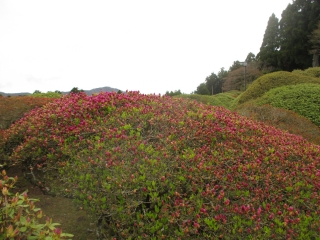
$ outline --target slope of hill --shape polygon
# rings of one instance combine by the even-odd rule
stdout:
[[[15,93],[8,93],[0,92],[0,95],[4,97],[11,96],[25,96],[30,95],[32,94],[27,92]]]
[[[90,96],[93,94],[97,94],[103,92],[116,92],[120,91],[120,90],[116,88],[106,87],[99,87],[101,88],[96,88],[89,90],[84,90],[85,93]],[[70,93],[70,91],[68,92],[63,92],[61,93],[65,95]]]

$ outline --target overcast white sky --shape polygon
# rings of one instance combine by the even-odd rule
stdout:
[[[280,20],[282,12],[292,0],[230,0],[226,1],[210,0],[105,0],[0,0],[0,92],[12,93],[42,91],[69,91],[74,87],[85,90],[107,86],[124,90],[138,90],[142,93],[162,93],[179,89],[185,93],[190,93],[213,72],[217,74],[222,66],[228,70],[235,60],[244,61],[249,52],[258,54],[269,17],[274,13]]]

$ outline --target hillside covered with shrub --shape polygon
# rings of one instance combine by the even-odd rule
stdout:
[[[92,97],[81,93],[63,97],[31,111],[23,118],[4,131],[0,146],[0,160],[7,165],[20,164],[35,178],[36,182],[49,192],[74,198],[81,205],[95,213],[101,237],[123,239],[152,239],[167,238],[184,239],[207,238],[260,238],[314,239],[320,237],[320,184],[320,147],[312,144],[302,138],[241,116],[222,107],[214,107],[186,99],[152,95],[144,95],[134,92],[124,94],[104,93]]]

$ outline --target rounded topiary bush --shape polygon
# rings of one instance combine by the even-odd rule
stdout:
[[[282,86],[299,84],[304,83],[311,83],[320,84],[320,79],[315,77],[305,76],[298,73],[292,73],[284,71],[277,71],[279,72],[270,73],[263,76],[254,81],[245,92],[244,92],[235,100],[234,105],[235,106],[256,98],[261,97],[265,93],[274,88]]]
[[[307,118],[311,121],[318,126],[320,126],[320,84],[300,84],[296,85],[284,86],[283,87],[275,88],[271,90],[262,96],[257,102],[258,105],[269,104],[275,107],[283,108],[289,110],[291,110]]]
[[[320,67],[313,67],[309,68],[305,70],[296,70],[292,71],[292,73],[296,73],[308,76],[315,77],[319,78],[320,76]]]
[[[83,94],[76,94],[64,97],[31,112],[4,132],[2,147],[5,146],[4,156],[9,165],[19,162],[25,165],[26,170],[31,171],[37,182],[53,192],[75,198],[79,203],[96,213],[101,239],[163,239],[268,238],[297,238],[310,239],[320,237],[320,184],[320,147],[307,142],[302,138],[254,121],[220,107],[213,107],[185,99],[140,94],[135,92],[130,92],[125,94],[105,93],[90,97]]]

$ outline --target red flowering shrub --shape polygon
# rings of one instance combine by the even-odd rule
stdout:
[[[159,239],[163,238],[186,239],[244,238],[267,239],[271,238],[288,239],[315,239],[320,237],[320,147],[307,142],[302,138],[249,119],[220,107],[213,107],[185,99],[155,96],[132,92],[124,94],[105,93],[90,97],[83,94],[66,96],[31,112],[4,132],[1,147],[3,151],[1,158],[11,164],[18,162],[24,165],[36,182],[53,192],[76,198],[79,202],[96,213],[103,238],[132,239]]]

